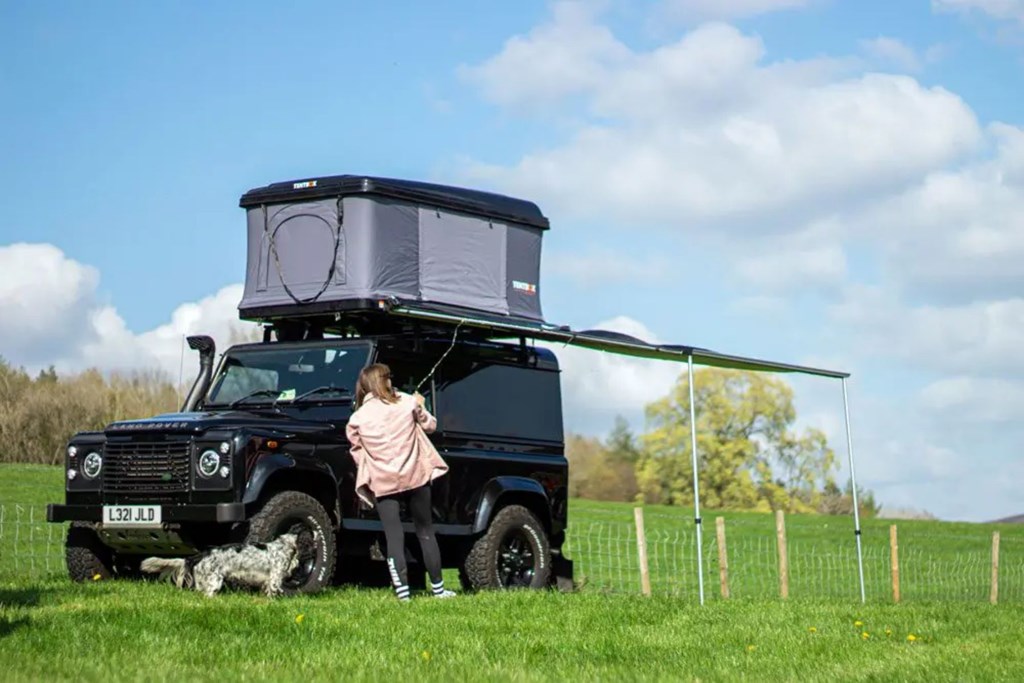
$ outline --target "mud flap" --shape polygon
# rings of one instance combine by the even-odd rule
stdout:
[[[559,592],[573,592],[575,589],[573,578],[573,562],[556,550],[552,554],[552,584]]]

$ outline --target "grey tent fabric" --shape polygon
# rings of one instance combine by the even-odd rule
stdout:
[[[361,194],[246,206],[248,238],[247,276],[240,311],[243,317],[303,315],[314,304],[320,312],[348,302],[392,298],[412,302],[456,306],[485,313],[542,322],[539,289],[542,228],[530,224],[411,201],[372,194]]]

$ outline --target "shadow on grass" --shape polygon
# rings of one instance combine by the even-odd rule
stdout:
[[[25,608],[30,607],[34,607],[38,605],[43,594],[49,590],[36,587],[26,587],[16,589],[0,588],[0,606]]]
[[[42,595],[48,590],[35,587],[28,587],[15,589],[6,588],[0,589],[0,607],[13,608],[30,608],[38,606]],[[26,615],[16,617],[0,617],[0,639],[9,635],[21,627],[29,625],[30,621]]]
[[[14,619],[0,618],[0,639],[1,639],[11,634],[20,627],[27,626],[30,620],[26,617],[19,617]]]

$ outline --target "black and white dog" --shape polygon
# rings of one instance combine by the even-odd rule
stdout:
[[[193,588],[211,597],[222,588],[225,582],[239,583],[261,589],[268,596],[281,595],[283,582],[299,564],[299,556],[296,534],[285,534],[268,543],[252,543],[218,547],[187,558],[146,558],[141,564],[141,571],[148,573],[159,573],[161,579],[169,578],[178,588]]]

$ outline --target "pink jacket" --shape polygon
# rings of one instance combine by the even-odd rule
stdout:
[[[389,404],[369,395],[351,417],[346,428],[346,434],[351,444],[351,454],[357,465],[356,494],[368,504],[374,505],[374,497],[387,496],[420,487],[445,474],[449,469],[426,435],[436,428],[436,419],[410,395],[398,392],[398,402]]]

